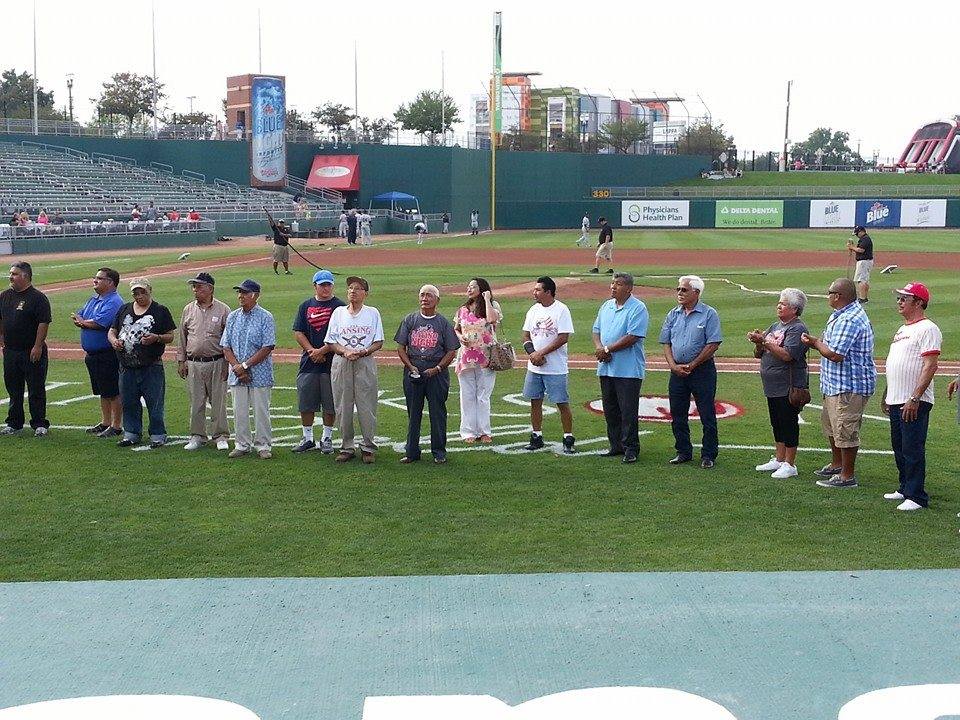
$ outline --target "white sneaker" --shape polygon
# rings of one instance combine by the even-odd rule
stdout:
[[[186,445],[184,446],[184,450],[191,451],[195,451],[200,449],[204,444],[202,440],[196,437],[192,437]]]
[[[905,499],[903,495],[898,491],[883,494],[883,498],[887,500],[892,500],[901,501]]]
[[[755,466],[757,471],[767,471],[765,472],[774,471],[780,469],[781,465],[786,464],[779,461],[773,456],[768,462]]]
[[[897,506],[897,510],[904,511],[911,511],[923,509],[923,506],[911,500],[907,499],[901,503]]]
[[[49,431],[46,427],[41,426],[36,428],[34,434],[36,438],[42,438],[47,436]]]
[[[784,479],[798,476],[798,471],[796,467],[786,462],[783,462],[778,469],[771,474],[771,477],[775,479]]]
[[[224,451],[229,450],[229,444],[228,440],[224,438],[217,439],[216,447],[218,451]]]

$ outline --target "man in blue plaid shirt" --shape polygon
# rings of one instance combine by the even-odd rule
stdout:
[[[828,289],[828,302],[834,311],[829,318],[822,339],[805,334],[801,336],[801,342],[821,353],[820,383],[823,400],[821,422],[825,435],[829,438],[832,454],[831,463],[814,472],[822,479],[816,481],[819,486],[831,488],[856,488],[855,461],[860,442],[859,433],[866,404],[876,387],[876,369],[873,357],[874,335],[869,319],[857,300],[856,287],[852,280],[842,278],[834,281]]]

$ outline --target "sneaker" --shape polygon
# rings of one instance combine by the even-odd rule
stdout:
[[[321,440],[320,445],[320,452],[323,454],[332,454],[334,450],[333,451],[332,438],[326,438]]]
[[[158,449],[163,447],[166,443],[166,441],[152,441],[149,445],[150,449]]]
[[[229,441],[225,438],[221,438],[217,440],[216,447],[218,451],[224,451],[229,450]]]
[[[819,477],[826,478],[828,479],[840,473],[842,468],[838,467],[833,467],[828,464],[821,468],[822,469],[815,470],[813,474]]]
[[[198,450],[202,447],[204,443],[200,438],[196,437],[192,437],[189,441],[184,447],[184,450],[189,451],[194,451]]]
[[[565,436],[562,441],[563,447],[563,454],[571,455],[572,454],[576,454],[576,450],[574,447],[575,439],[572,435],[570,436]]]
[[[249,454],[250,450],[245,448],[237,447],[228,454],[228,458],[237,458],[242,457]]]
[[[898,491],[895,491],[890,493],[885,493],[882,497],[887,500],[903,501],[906,497]]]
[[[817,481],[816,484],[819,486],[829,488],[854,488],[859,486],[855,476],[847,480],[842,479],[839,474],[835,474],[831,478]]]
[[[122,435],[122,431],[120,428],[116,428],[109,426],[101,432],[97,434],[97,437],[102,438],[109,438],[116,437]]]
[[[896,509],[902,511],[911,511],[923,509],[923,507],[917,503],[909,499],[905,499],[903,502],[898,505]]]
[[[355,452],[351,450],[341,450],[337,455],[335,459],[336,462],[341,463],[352,461],[355,457]]]
[[[298,453],[302,453],[313,449],[317,446],[313,440],[308,440],[304,439],[301,443],[293,448],[291,452]]]
[[[754,468],[758,471],[762,471],[767,472],[778,470],[781,466],[782,463],[773,456],[768,462],[758,465]]]
[[[608,268],[608,271],[607,269],[606,274],[611,274],[611,276],[615,272],[613,268]]]
[[[89,428],[85,430],[86,433],[96,435],[106,430],[110,426],[102,423],[98,423],[98,424]]]
[[[20,434],[22,428],[15,429],[8,425],[0,429],[0,436],[12,436]]]
[[[34,436],[37,438],[43,438],[48,435],[49,431],[47,427],[37,427],[34,432]]]
[[[531,433],[530,437],[530,441],[524,448],[525,450],[532,451],[538,450],[544,448],[545,444],[542,435]]]
[[[599,272],[599,269],[596,267],[589,270],[589,273],[596,274],[600,273]]]
[[[771,477],[775,479],[785,479],[798,476],[798,471],[796,467],[784,461],[777,470],[772,473]]]
[[[272,453],[270,449],[265,449],[258,450],[258,455],[260,459],[272,459]]]
[[[131,438],[124,438],[117,442],[117,447],[123,448],[132,447],[138,444],[140,440],[129,439]]]
[[[361,451],[362,461],[365,464],[374,464],[374,453],[367,451]]]

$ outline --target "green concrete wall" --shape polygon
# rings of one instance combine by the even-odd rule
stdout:
[[[216,233],[209,231],[200,232],[97,236],[22,238],[10,240],[13,255],[61,252],[108,251],[117,250],[195,246],[216,244]]]

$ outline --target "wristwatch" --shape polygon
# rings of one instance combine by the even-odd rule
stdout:
[[[921,402],[919,400],[919,398],[912,396],[910,397],[909,398],[909,402],[917,403]]]
[[[604,345],[603,348],[604,353],[609,354],[610,354],[610,351],[608,346]]]

